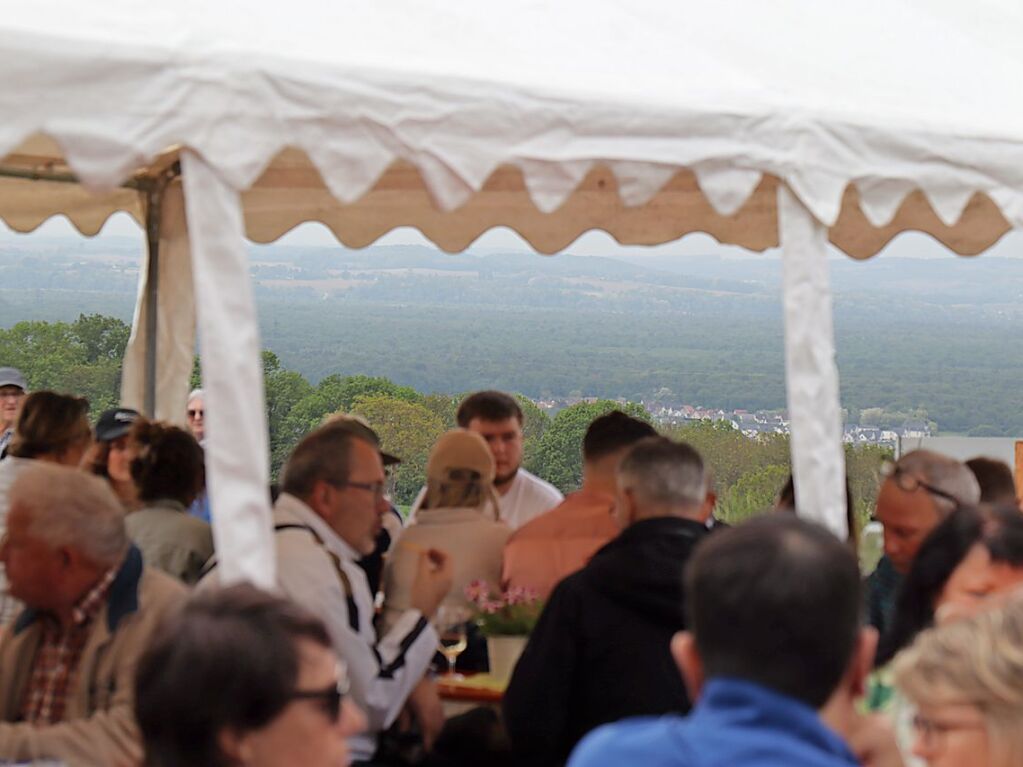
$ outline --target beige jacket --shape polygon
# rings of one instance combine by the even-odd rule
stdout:
[[[85,646],[76,677],[68,694],[64,723],[38,727],[17,720],[40,637],[41,627],[33,612],[26,609],[0,640],[0,760],[23,761],[50,758],[64,761],[70,767],[126,767],[139,764],[142,756],[141,740],[133,715],[134,668],[162,615],[187,593],[182,585],[163,573],[143,567],[140,553],[133,547],[113,582],[108,599],[92,625],[92,633]]]
[[[440,549],[451,556],[454,583],[443,603],[465,607],[470,606],[463,589],[475,580],[484,580],[496,588],[500,582],[502,567],[502,551],[512,531],[505,523],[495,521],[479,510],[472,508],[440,508],[421,510],[414,525],[404,528],[391,548],[384,571],[383,588],[385,596],[383,626],[389,626],[396,616],[410,607],[412,586],[416,576],[420,552],[430,548]]]

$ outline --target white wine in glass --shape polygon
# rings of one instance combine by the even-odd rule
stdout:
[[[439,637],[439,644],[438,649],[444,656],[448,663],[448,670],[446,674],[447,678],[455,678],[459,676],[455,670],[457,658],[467,647],[467,623],[469,616],[468,611],[463,608],[455,606],[442,606],[437,612],[435,621]]]

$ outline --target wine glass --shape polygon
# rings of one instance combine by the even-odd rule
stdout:
[[[435,617],[435,623],[439,637],[439,644],[438,649],[444,656],[448,663],[448,669],[445,675],[448,679],[462,678],[455,670],[457,658],[467,647],[467,623],[470,617],[469,611],[464,607],[449,605],[442,605],[438,610]]]

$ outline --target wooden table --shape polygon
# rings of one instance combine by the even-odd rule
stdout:
[[[498,680],[486,674],[468,674],[458,678],[452,679],[444,675],[435,678],[446,718],[452,717],[479,706],[485,706],[500,710],[504,692],[508,680]]]

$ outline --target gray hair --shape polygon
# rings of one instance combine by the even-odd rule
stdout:
[[[686,443],[675,442],[665,437],[649,437],[638,441],[622,460],[617,473],[619,487],[633,489],[644,501],[675,508],[699,506],[705,501],[707,490],[707,474],[702,458],[696,450]]]
[[[110,567],[119,563],[129,546],[123,509],[107,482],[79,470],[40,462],[34,462],[19,473],[10,489],[8,498],[11,510],[17,508],[29,514],[29,534],[55,548],[66,546],[77,549],[96,565]]]
[[[898,469],[918,477],[928,484],[951,495],[964,505],[976,505],[980,500],[981,491],[975,475],[964,463],[944,455],[929,450],[919,449],[903,455],[896,464]],[[931,494],[940,514],[946,516],[955,510],[955,506],[950,500]]]
[[[192,390],[189,394],[187,398],[186,403],[191,403],[195,399],[200,397],[204,397],[204,390],[201,388],[197,388]]]

